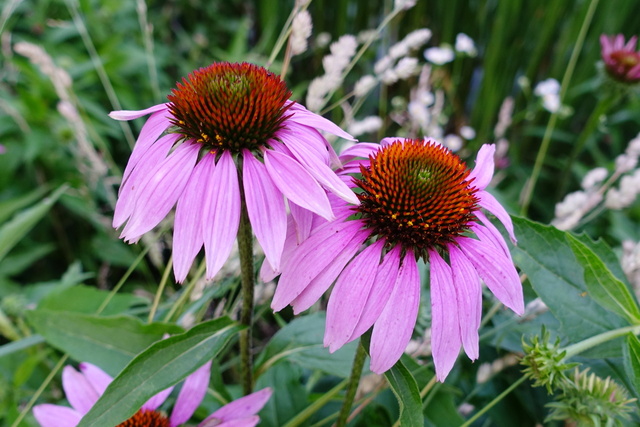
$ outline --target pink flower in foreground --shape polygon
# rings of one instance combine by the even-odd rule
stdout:
[[[614,36],[601,35],[600,39],[601,45],[601,55],[608,73],[613,78],[619,81],[627,83],[635,83],[640,81],[640,51],[636,53],[637,36],[632,36],[625,45],[623,34],[619,34]]]
[[[71,407],[48,404],[37,405],[33,409],[34,416],[42,427],[75,427],[97,401],[112,380],[110,376],[96,366],[89,363],[80,363],[80,373],[70,366],[64,368],[62,378],[63,388]],[[159,393],[146,402],[135,415],[116,427],[173,427],[181,425],[189,420],[204,398],[209,382],[211,361],[198,369],[185,380],[170,417],[157,410],[165,401],[174,388],[172,387]],[[218,409],[197,426],[202,427],[254,427],[259,421],[257,414],[269,399],[272,392],[269,387],[236,400]]]
[[[500,233],[480,209],[483,208],[495,215],[505,226],[514,242],[513,228],[509,215],[493,196],[485,190],[494,173],[494,145],[484,145],[479,152],[475,169],[470,172],[459,157],[433,141],[393,139],[377,144],[357,144],[343,153],[343,158],[370,157],[345,163],[345,172],[361,172],[361,178],[352,180],[361,203],[357,207],[332,197],[337,220],[328,222],[314,218],[312,233],[298,244],[292,230],[285,251],[287,255],[271,307],[278,312],[290,303],[296,314],[308,309],[335,282],[328,304],[324,344],[332,352],[360,336],[373,326],[370,348],[371,370],[377,373],[387,371],[399,360],[411,337],[418,314],[421,284],[417,261],[421,258],[430,263],[430,284],[432,315],[431,343],[437,378],[442,382],[451,370],[462,346],[471,360],[479,357],[479,329],[482,306],[481,278],[501,302],[520,315],[524,309],[522,288],[506,244]],[[262,275],[269,275],[269,268],[263,268]]]
[[[333,215],[325,189],[352,203],[358,203],[357,197],[333,172],[329,164],[338,161],[337,156],[319,130],[323,130],[347,139],[354,139],[330,121],[307,110],[299,104],[289,100],[291,93],[279,77],[263,68],[250,64],[215,63],[193,72],[173,89],[168,102],[139,111],[114,111],[109,116],[117,120],[130,120],[151,114],[141,131],[125,170],[112,224],[116,229],[126,223],[120,236],[129,242],[134,242],[164,219],[176,204],[173,245],[174,271],[177,282],[183,282],[193,261],[204,244],[206,259],[206,276],[211,279],[220,269],[228,257],[236,237],[244,198],[249,221],[271,267],[279,269],[286,232],[285,196],[292,211],[305,209],[331,220]]]

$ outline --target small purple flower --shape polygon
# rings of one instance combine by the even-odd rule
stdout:
[[[600,38],[601,46],[601,55],[604,62],[607,73],[616,80],[626,83],[636,83],[640,81],[640,51],[636,53],[637,37],[635,36],[631,37],[625,45],[624,36],[620,34],[613,36],[608,36],[603,34]]]
[[[358,203],[357,197],[336,175],[329,165],[338,162],[337,156],[319,130],[326,131],[347,139],[354,139],[330,121],[309,111],[299,104],[289,100],[291,93],[279,77],[263,68],[250,64],[215,63],[207,67],[196,70],[174,88],[168,98],[170,102],[139,111],[114,111],[109,116],[117,120],[130,120],[151,114],[141,131],[125,170],[114,214],[113,227],[118,228],[125,224],[121,237],[130,242],[137,242],[142,235],[155,227],[176,206],[173,242],[174,271],[177,282],[183,282],[195,258],[203,245],[206,257],[206,276],[211,279],[220,269],[228,257],[236,237],[241,213],[241,194],[246,202],[246,209],[255,235],[272,267],[278,270],[286,233],[285,197],[290,207],[307,209],[327,219],[334,218],[325,189],[352,203]]]
[[[80,372],[68,365],[63,369],[62,382],[66,397],[72,407],[49,404],[36,405],[33,409],[34,416],[42,427],[75,427],[86,413],[92,408],[112,380],[110,376],[96,366],[86,362],[80,364]],[[209,384],[211,361],[192,373],[184,382],[170,417],[157,410],[172,392],[173,387],[160,392],[145,403],[135,415],[116,427],[140,427],[144,426],[165,427],[174,427],[185,424],[197,409],[205,395]],[[197,426],[200,427],[254,427],[259,421],[257,414],[269,399],[272,393],[271,388],[266,388],[236,400],[218,409]]]
[[[492,195],[485,190],[493,175],[495,146],[485,144],[479,152],[475,169],[469,171],[459,157],[434,141],[387,139],[381,145],[361,143],[343,152],[344,172],[361,174],[359,179],[351,179],[361,203],[357,207],[332,196],[336,220],[328,222],[316,217],[306,221],[291,221],[281,276],[272,303],[272,308],[278,311],[291,304],[296,314],[308,309],[335,282],[328,304],[324,344],[332,352],[360,336],[373,326],[370,348],[372,372],[381,373],[391,368],[402,355],[412,335],[419,309],[421,282],[417,261],[421,258],[430,263],[430,281],[432,325],[431,342],[437,378],[442,382],[451,370],[462,345],[469,358],[478,359],[482,299],[481,278],[501,302],[520,315],[524,310],[522,286],[503,237],[480,209],[483,208],[495,215],[505,226],[511,238],[515,242],[511,220],[506,211]],[[265,279],[276,275],[266,265],[261,273]],[[305,223],[311,231],[299,233],[300,225]]]

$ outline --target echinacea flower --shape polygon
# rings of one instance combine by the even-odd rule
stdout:
[[[624,36],[620,34],[613,36],[608,36],[603,34],[600,38],[601,46],[601,55],[604,62],[607,73],[616,80],[626,83],[636,83],[640,81],[640,51],[636,52],[637,38],[636,36],[631,37],[625,45]]]
[[[174,273],[177,281],[182,283],[203,244],[206,257],[206,276],[211,279],[220,269],[228,257],[236,237],[244,202],[255,235],[272,267],[278,268],[286,234],[286,215],[284,197],[288,199],[291,210],[307,209],[327,219],[334,218],[325,189],[353,203],[357,203],[357,197],[335,174],[329,165],[338,157],[319,130],[327,131],[345,139],[354,139],[330,121],[309,111],[299,104],[289,100],[291,93],[280,77],[254,64],[216,63],[193,72],[173,89],[168,103],[156,105],[141,111],[114,111],[109,116],[117,120],[130,120],[151,114],[141,131],[125,170],[114,214],[113,227],[118,228],[126,223],[120,236],[129,242],[137,242],[142,235],[155,227],[176,206],[173,241]]]
[[[48,404],[37,405],[33,409],[34,415],[41,427],[75,427],[97,401],[112,380],[110,376],[96,366],[89,363],[81,363],[79,372],[70,366],[64,367],[62,375],[62,385],[71,407]],[[173,427],[181,425],[189,420],[204,398],[209,384],[211,361],[198,369],[185,380],[169,417],[158,409],[172,392],[173,387],[160,392],[144,404],[141,409],[130,418],[116,427]],[[266,388],[236,400],[218,409],[197,426],[202,427],[254,427],[259,421],[257,414],[269,399],[272,393],[271,388]]]
[[[361,203],[355,207],[332,196],[336,220],[328,222],[316,218],[313,231],[298,244],[293,232],[284,250],[287,254],[271,307],[278,312],[290,303],[296,314],[308,309],[335,282],[328,303],[324,344],[332,352],[360,336],[373,326],[370,346],[371,370],[377,373],[387,371],[399,360],[411,337],[419,310],[421,282],[417,261],[421,258],[430,264],[431,319],[431,344],[437,378],[442,382],[451,370],[462,346],[471,359],[478,359],[482,298],[481,279],[501,302],[518,314],[524,311],[522,287],[505,241],[495,226],[490,222],[481,209],[491,212],[502,222],[515,243],[510,216],[494,197],[485,190],[493,175],[495,146],[482,145],[473,171],[468,170],[459,157],[443,146],[429,140],[387,139],[381,145],[360,143],[346,150],[342,157],[355,159],[345,163],[345,172],[360,172],[361,176],[352,180]]]

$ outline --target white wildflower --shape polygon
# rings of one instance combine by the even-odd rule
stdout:
[[[576,191],[568,194],[560,203],[556,204],[555,209],[555,218],[560,219],[565,218],[570,216],[574,213],[582,209],[582,208],[586,203],[588,199],[588,193],[581,191]]]
[[[407,108],[411,121],[417,124],[421,129],[425,129],[429,126],[430,120],[430,115],[428,110],[425,104],[417,101],[410,101]]]
[[[395,59],[397,59],[405,56],[409,53],[410,49],[408,45],[403,41],[397,43],[391,46],[389,50],[389,57]]]
[[[415,6],[417,0],[395,0],[394,5],[394,10],[407,10]]]
[[[454,52],[451,48],[445,46],[441,47],[435,47],[429,48],[424,51],[424,57],[430,62],[437,65],[443,65],[452,61],[455,57]]]
[[[392,67],[394,63],[394,60],[389,56],[385,56],[380,59],[374,64],[374,73],[377,74],[381,74]]]
[[[371,75],[365,75],[359,79],[356,83],[354,87],[354,95],[357,97],[361,97],[367,94],[376,86],[377,82],[376,78]]]
[[[534,94],[540,97],[547,95],[558,95],[560,91],[560,84],[556,79],[550,78],[543,81],[539,82],[536,86],[534,90]]]
[[[418,62],[417,58],[410,57],[406,57],[399,60],[394,70],[397,75],[399,79],[406,79],[414,75],[418,70]]]
[[[615,166],[617,172],[622,173],[628,172],[632,170],[636,167],[639,158],[626,154],[622,154],[617,156],[615,160]]]
[[[476,134],[475,130],[472,127],[468,126],[462,126],[459,131],[460,134],[463,138],[467,140],[471,140],[475,138]]]
[[[596,189],[597,186],[605,180],[608,175],[608,170],[602,167],[598,167],[589,171],[584,177],[581,183],[581,187],[587,191]]]
[[[323,32],[319,34],[318,34],[315,40],[316,47],[323,48],[327,46],[328,46],[331,41],[331,35],[327,32]]]
[[[432,34],[431,30],[424,28],[415,30],[406,35],[403,41],[410,49],[416,49],[428,42]]]
[[[638,157],[640,156],[640,134],[638,134],[635,138],[630,141],[625,151],[628,155]]]
[[[383,72],[380,78],[383,83],[387,85],[391,85],[399,80],[399,76],[398,75],[395,71],[394,69],[388,69]]]
[[[558,95],[554,95],[548,94],[550,95],[544,95],[542,98],[543,108],[548,111],[552,113],[555,113],[559,111],[561,106],[560,99]]]
[[[310,36],[312,32],[312,21],[310,13],[306,10],[304,10],[295,15],[292,24],[292,30],[290,40],[291,51],[292,55],[297,55],[306,51],[308,46],[307,40]]]
[[[456,37],[455,46],[455,50],[459,52],[464,53],[470,56],[476,56],[477,52],[475,44],[473,40],[467,35],[463,33],[459,33]]]
[[[360,121],[355,121],[349,124],[348,128],[348,132],[355,137],[359,136],[363,134],[375,132],[379,130],[382,126],[383,122],[381,118],[377,116],[370,116]]]
[[[461,137],[457,135],[453,134],[449,134],[445,136],[443,141],[443,145],[448,148],[452,151],[454,152],[458,151],[462,148],[463,144],[463,141]]]

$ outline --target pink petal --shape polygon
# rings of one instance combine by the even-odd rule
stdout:
[[[638,40],[637,36],[632,36],[628,41],[623,48],[623,50],[630,51],[630,52],[635,50],[637,44],[637,40]]]
[[[170,419],[170,425],[173,427],[180,425],[188,421],[191,417],[202,401],[206,393],[209,384],[212,361],[206,363],[186,378],[175,403]]]
[[[243,150],[243,176],[244,190],[248,215],[256,237],[262,248],[268,261],[274,270],[280,270],[280,263],[287,231],[287,217],[282,194],[272,181],[264,165],[253,157],[249,150]]]
[[[504,304],[516,313],[520,315],[524,313],[524,304],[522,287],[518,275],[514,266],[509,259],[503,253],[500,249],[481,241],[465,237],[460,237],[456,239],[459,246],[473,265],[479,275],[495,296]]]
[[[430,274],[430,289],[432,310],[431,344],[437,379],[443,383],[458,357],[461,342],[458,312],[459,307],[456,302],[456,296],[451,269],[435,250],[429,250]]]
[[[146,403],[142,405],[141,409],[145,409],[147,410],[154,411],[164,403],[173,390],[173,387],[170,387],[158,393],[149,399]]]
[[[161,138],[146,152],[144,161],[138,164],[137,166],[123,183],[120,188],[117,202],[115,208],[113,222],[113,227],[118,228],[129,218],[134,209],[137,198],[143,185],[152,173],[165,159],[178,137],[175,133]]]
[[[102,395],[104,391],[112,381],[112,377],[98,367],[90,363],[86,362],[82,362],[79,366],[80,370],[91,385],[98,395]]]
[[[360,221],[347,221],[345,222],[331,222],[321,226],[293,252],[292,256],[283,263],[282,273],[272,301],[271,307],[275,311],[280,311],[295,299],[306,287],[310,282],[328,266],[349,243],[357,232],[361,225]],[[329,244],[332,250],[326,250]]]
[[[294,226],[297,243],[300,243],[307,239],[310,234],[312,229],[314,213],[297,205],[291,201],[289,201],[289,209],[295,225]]]
[[[617,34],[619,35],[614,36],[613,41],[613,50],[621,50],[624,46],[624,36],[621,34]]]
[[[296,161],[291,158],[273,150],[264,150],[264,156],[265,164],[268,172],[274,183],[285,196],[296,204],[317,214],[329,220],[334,218],[331,207],[325,192],[314,178]]]
[[[466,257],[455,244],[449,244],[448,248],[454,287],[455,288],[460,334],[465,351],[468,356],[472,361],[479,357],[479,337],[478,332],[481,320],[482,312],[482,291],[479,278],[473,266]]]
[[[288,120],[310,127],[326,131],[347,140],[355,141],[355,138],[327,119],[309,111],[300,104],[294,103],[288,112],[294,113]]]
[[[215,154],[207,153],[195,167],[177,203],[174,223],[173,244],[173,266],[175,278],[178,283],[182,283],[185,279],[195,258],[202,247],[204,242],[202,224],[206,198],[203,193],[203,187],[213,174]]]
[[[292,216],[290,214],[287,218],[287,233],[282,254],[282,259],[288,259],[293,251],[297,248],[298,245],[296,241],[296,227],[294,224]],[[266,258],[265,258],[259,274],[261,279],[264,283],[269,282],[279,275],[281,271],[273,269]]]
[[[494,170],[494,163],[495,145],[491,144],[484,144],[478,152],[476,160],[476,165],[467,178],[473,187],[483,190],[488,186],[493,176]]]
[[[368,159],[370,155],[374,154],[383,147],[379,144],[359,142],[345,149],[340,155],[340,160],[344,163],[346,163],[357,157]]]
[[[192,172],[199,153],[199,145],[186,143],[181,145],[158,166],[140,190],[135,202],[134,208],[121,236],[128,241],[132,241],[154,228],[170,211],[176,203],[184,188]]]
[[[240,192],[236,166],[230,153],[226,150],[220,158],[211,177],[207,181],[204,190],[207,198],[203,215],[207,219],[203,223],[203,230],[207,269],[206,278],[210,279],[214,277],[227,259],[232,249],[237,235],[240,218]]]
[[[164,110],[168,110],[170,104],[158,104],[143,110],[123,110],[113,111],[109,113],[109,117],[116,120],[125,121],[132,120],[155,112]]]
[[[474,212],[475,216],[481,220],[483,225],[475,224],[471,226],[472,231],[482,240],[492,245],[497,248],[498,247],[502,248],[505,255],[511,259],[511,255],[504,239],[496,227],[491,222],[483,212],[479,211]]]
[[[373,328],[370,347],[371,359],[370,367],[373,372],[380,374],[391,368],[401,357],[411,337],[416,321],[419,307],[421,282],[413,252],[407,251],[399,270],[397,279],[389,300]]]
[[[235,400],[212,413],[203,423],[207,421],[210,418],[216,418],[225,422],[237,419],[245,418],[256,414],[260,411],[270,398],[272,394],[271,388],[266,388]]]
[[[374,283],[380,262],[384,241],[380,240],[374,244],[369,246],[354,258],[341,273],[332,291],[327,308],[326,328],[324,338],[324,346],[329,347],[331,354],[350,340],[353,331],[360,319],[368,296]]]
[[[603,35],[600,36],[600,40],[602,49],[602,54],[603,56],[607,56],[611,53],[612,49],[612,42],[609,36],[603,34]]]
[[[231,420],[218,424],[217,420],[212,418],[210,423],[205,424],[204,422],[198,425],[201,427],[253,427],[257,425],[260,421],[260,416],[251,416],[243,418]]]
[[[80,421],[83,415],[71,408],[67,407],[49,404],[41,404],[33,407],[33,415],[41,427],[75,427]]]
[[[367,300],[360,319],[353,332],[350,338],[352,340],[360,336],[370,328],[376,321],[379,317],[387,303],[393,290],[394,285],[397,279],[400,260],[400,246],[397,246],[385,255],[376,275],[375,281]]]
[[[485,191],[481,191],[475,194],[479,199],[479,205],[490,212],[498,218],[504,226],[509,234],[511,241],[515,244],[517,241],[515,237],[512,221],[509,215],[502,205],[497,201],[493,195]]]
[[[100,396],[85,376],[70,366],[65,366],[62,375],[62,382],[66,397],[73,408],[82,415],[86,414],[96,402]]]
[[[298,145],[305,145],[308,151],[312,153],[312,156],[322,161],[326,164],[329,164],[330,158],[327,148],[327,140],[321,135],[319,131],[297,123],[289,121],[285,127],[278,131],[275,135],[277,141],[271,141],[270,144],[273,148],[273,143],[280,144],[278,141],[282,141],[286,146],[297,142]]]

